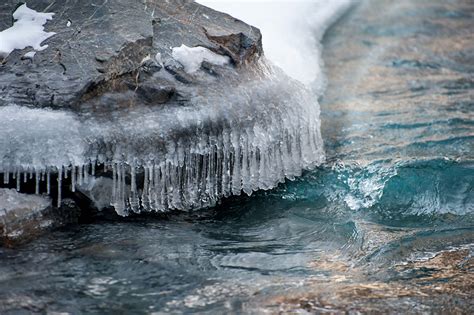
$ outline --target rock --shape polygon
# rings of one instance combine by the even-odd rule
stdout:
[[[52,202],[50,198],[46,196],[22,194],[13,189],[0,189],[0,245],[12,246],[29,241],[47,231],[68,224],[78,222],[80,212],[73,201],[69,199],[64,200],[61,208],[57,209],[52,206]]]
[[[151,59],[146,59],[141,65],[141,66],[140,70],[150,75],[155,74],[153,73],[159,72],[162,68],[162,66],[152,59],[150,58]]]
[[[319,113],[308,90],[263,59],[262,40],[259,30],[226,14],[215,11],[189,0],[161,1],[121,0],[105,1],[99,5],[91,0],[52,1],[40,0],[27,4],[38,12],[57,13],[44,26],[44,32],[56,34],[43,42],[46,49],[37,52],[33,60],[21,60],[26,51],[17,50],[8,55],[0,66],[0,116],[7,117],[0,126],[0,188],[16,188],[24,193],[25,183],[18,180],[28,176],[34,186],[33,192],[52,194],[56,204],[61,202],[61,198],[74,197],[75,187],[101,172],[114,183],[104,194],[120,215],[143,211],[193,210],[213,206],[223,198],[273,187],[285,179],[300,175],[302,169],[312,168],[323,160],[322,143],[319,127]],[[19,2],[6,0],[0,3],[0,16],[8,19],[8,23],[2,20],[2,30],[11,26],[11,15]],[[293,158],[282,164],[288,146],[303,141],[309,145],[293,147]],[[190,52],[180,56],[174,54],[179,47],[191,48]],[[183,64],[193,64],[192,71]],[[75,201],[82,206],[89,201]]]
[[[183,65],[182,65],[177,61],[173,59],[168,59],[165,63],[164,68],[165,66],[166,72],[167,71],[174,76],[176,80],[182,83],[186,84],[190,84],[194,81],[191,75],[187,74],[184,69]]]
[[[120,81],[134,79],[140,70],[150,75],[161,71],[161,66],[146,56],[154,56],[159,53],[176,80],[187,85],[197,81],[181,70],[171,58],[171,49],[184,44],[191,47],[203,46],[217,53],[229,56],[236,67],[242,67],[256,61],[262,54],[261,34],[257,29],[231,17],[198,4],[190,0],[168,1],[154,0],[145,2],[137,0],[121,0],[105,2],[99,6],[92,0],[60,2],[45,0],[40,0],[28,3],[30,8],[40,12],[46,11],[58,13],[45,26],[46,31],[58,33],[42,43],[48,45],[47,49],[36,53],[34,61],[21,59],[26,51],[15,51],[8,56],[0,67],[0,106],[12,104],[34,107],[68,108],[77,111],[84,102],[101,96],[109,92],[123,92]],[[0,31],[10,27],[12,22],[11,15],[20,2],[14,0],[5,0],[0,5]],[[163,92],[155,90],[152,94],[160,94],[158,103],[162,103],[164,95],[168,94],[170,88],[166,87]],[[144,95],[149,95],[149,89],[145,88]],[[145,96],[144,101],[148,102],[149,98]]]
[[[136,92],[141,99],[146,102],[150,104],[162,104],[168,102],[175,94],[176,90],[173,86],[165,85],[161,85],[157,82],[149,82],[149,81],[142,84],[139,84],[137,88],[136,87]]]

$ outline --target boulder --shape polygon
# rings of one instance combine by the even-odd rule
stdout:
[[[263,54],[260,31],[226,14],[218,12],[189,0],[168,1],[154,0],[150,1],[128,0],[105,1],[101,4],[91,0],[57,1],[39,0],[27,3],[29,7],[39,12],[54,12],[54,18],[45,24],[46,31],[57,33],[43,43],[47,48],[36,53],[33,58],[21,58],[32,49],[15,50],[0,63],[0,106],[11,104],[34,107],[68,108],[77,111],[85,101],[89,101],[109,92],[125,92],[129,90],[139,95],[134,101],[149,103],[150,96],[158,95],[158,103],[166,102],[176,83],[172,76],[178,81],[190,84],[196,80],[179,69],[172,57],[172,48],[183,44],[190,47],[201,46],[230,57],[234,66],[240,68],[253,63]],[[7,0],[0,3],[0,31],[12,26],[12,14],[19,5],[19,1]],[[152,90],[153,73],[160,72],[162,66],[154,59],[158,52],[170,76],[162,75],[161,81],[167,81]],[[132,80],[137,84],[121,84]]]
[[[62,208],[56,208],[52,206],[52,200],[46,196],[25,194],[20,193],[13,189],[0,189],[0,245],[11,246],[17,245],[30,240],[50,230],[73,223],[78,223],[80,212],[73,201],[69,199],[63,200]]]

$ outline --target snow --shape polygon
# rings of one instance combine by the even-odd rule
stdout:
[[[212,64],[222,66],[228,64],[230,61],[229,57],[220,55],[213,52],[206,48],[202,47],[195,47],[191,48],[183,44],[181,47],[174,47],[172,50],[172,55],[174,59],[183,65],[186,72],[191,74],[199,70],[203,61],[206,61]]]
[[[36,51],[32,51],[24,54],[24,58],[29,59],[33,59],[36,54]]]
[[[25,3],[17,8],[17,10],[12,14],[15,21],[13,26],[5,30],[0,32],[0,57],[6,58],[13,50],[31,47],[37,51],[45,50],[48,45],[42,46],[41,43],[57,33],[51,32],[44,32],[44,26],[47,21],[53,18],[54,13],[40,13],[27,7]]]

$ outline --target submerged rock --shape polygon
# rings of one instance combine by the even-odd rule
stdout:
[[[0,245],[5,245],[10,246],[19,244],[32,239],[51,229],[78,222],[80,212],[73,201],[68,199],[64,200],[61,208],[57,209],[52,206],[52,200],[48,197],[36,195],[31,195],[19,193],[13,189],[0,189]]]
[[[222,198],[274,187],[285,179],[300,175],[302,170],[316,166],[324,159],[319,124],[319,108],[311,92],[265,60],[259,30],[241,21],[188,0],[171,1],[123,1],[104,2],[100,7],[92,1],[55,2],[40,0],[29,4],[35,11],[56,13],[44,26],[46,32],[56,33],[43,43],[43,49],[27,60],[21,58],[29,49],[16,50],[3,59],[0,68],[0,116],[5,117],[0,129],[0,169],[4,186],[21,190],[22,182],[12,183],[12,175],[33,174],[37,188],[46,177],[48,182],[40,192],[50,193],[50,181],[58,186],[52,195],[55,204],[60,205],[63,192],[73,191],[98,173],[113,180],[111,190],[107,195],[109,202],[120,215],[143,211],[190,210],[214,205]],[[9,0],[0,4],[1,29],[7,29],[18,2]]]

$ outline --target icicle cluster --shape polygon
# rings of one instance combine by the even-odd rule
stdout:
[[[314,167],[324,159],[320,132],[319,107],[312,94],[296,83],[288,82],[286,77],[275,76],[271,79],[252,81],[232,88],[219,82],[200,88],[187,106],[180,104],[152,107],[136,107],[102,117],[98,114],[76,114],[50,110],[22,108],[14,105],[0,108],[0,115],[5,123],[0,125],[0,173],[4,173],[4,182],[8,184],[10,177],[17,181],[17,189],[21,188],[21,178],[34,177],[38,188],[41,181],[47,181],[45,193],[50,193],[52,173],[58,182],[58,204],[60,204],[64,178],[70,185],[69,189],[73,191],[96,175],[95,167],[101,167],[103,176],[111,176],[113,180],[110,203],[120,215],[126,215],[131,211],[166,211],[172,209],[195,209],[213,205],[224,197],[244,193],[249,194],[256,190],[273,188],[285,179],[300,175],[302,170]],[[36,188],[37,193],[43,192]]]

